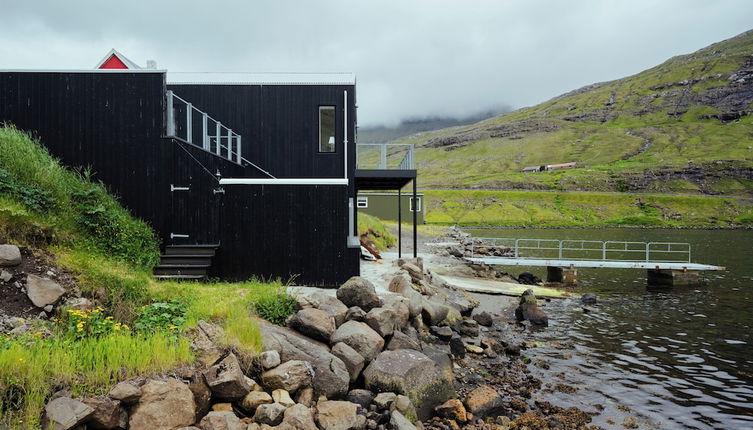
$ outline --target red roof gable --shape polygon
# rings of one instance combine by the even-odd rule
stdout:
[[[104,63],[102,63],[99,69],[130,69],[124,62],[120,60],[117,55],[113,53]]]

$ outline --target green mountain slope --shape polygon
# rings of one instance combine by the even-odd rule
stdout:
[[[753,109],[753,30],[717,43],[691,54],[676,57],[641,73],[614,81],[595,84],[561,95],[536,106],[521,109],[470,125],[416,134],[398,141],[416,143],[421,186],[425,188],[536,189],[737,194],[753,194],[753,117],[749,116]],[[524,167],[559,163],[578,162],[578,169],[524,174],[520,172]]]

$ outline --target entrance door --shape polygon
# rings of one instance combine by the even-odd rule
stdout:
[[[168,241],[172,245],[216,245],[220,243],[220,225],[222,198],[222,193],[216,178],[211,177],[207,171],[173,175],[174,181],[171,185],[171,217]]]

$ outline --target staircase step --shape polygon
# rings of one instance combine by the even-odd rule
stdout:
[[[198,280],[203,279],[207,276],[201,275],[154,275],[155,278],[159,280]]]
[[[215,255],[215,252],[219,245],[171,245],[165,247],[165,255],[189,255],[208,256],[210,257]]]
[[[210,265],[211,263],[212,257],[203,255],[179,254],[173,254],[171,255],[161,255],[160,260],[160,265]]]
[[[154,268],[153,272],[155,276],[160,275],[195,275],[206,276],[207,270],[211,265],[192,265],[170,264],[166,265],[159,265]]]

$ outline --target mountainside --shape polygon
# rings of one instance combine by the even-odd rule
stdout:
[[[753,30],[689,54],[675,57],[641,73],[614,81],[593,84],[559,96],[536,106],[521,109],[470,125],[415,134],[396,141],[416,143],[420,185],[424,188],[536,189],[659,192],[726,194],[753,194],[753,117],[749,116],[753,110]],[[522,174],[524,167],[577,161],[577,169]]]

